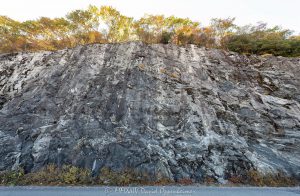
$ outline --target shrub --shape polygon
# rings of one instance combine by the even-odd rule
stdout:
[[[93,180],[91,176],[91,172],[89,170],[68,165],[64,165],[61,169],[54,165],[50,164],[39,170],[31,173],[25,174],[23,170],[11,171],[0,174],[0,184],[3,185],[85,185],[92,184]]]
[[[131,169],[125,169],[121,171],[113,171],[106,167],[102,168],[99,177],[93,178],[90,170],[84,169],[69,165],[65,165],[61,168],[51,164],[39,170],[31,173],[25,174],[23,169],[18,169],[14,171],[0,172],[0,185],[103,185],[126,186],[134,184],[137,185],[167,185],[174,184],[174,182],[167,178],[162,178],[155,180],[149,177],[147,173],[138,173]],[[234,184],[247,184],[255,186],[293,186],[297,185],[297,182],[293,177],[287,176],[282,172],[276,173],[262,174],[255,170],[249,170],[246,175],[240,176],[229,176],[228,181]],[[218,182],[212,177],[209,176],[204,179],[204,184],[209,185],[215,184]],[[189,185],[194,182],[188,178],[184,178],[177,181],[178,184]]]
[[[273,39],[263,38],[259,39],[255,38],[252,34],[244,34],[240,35],[234,35],[230,37],[227,43],[227,46],[229,50],[234,51],[239,53],[256,54],[263,55],[267,54],[271,54],[277,56],[295,57],[300,56],[300,40],[286,39]]]
[[[138,174],[132,170],[128,169],[118,172],[113,171],[110,169],[106,167],[103,167],[100,172],[98,183],[101,184],[114,185],[121,186],[125,186],[131,184],[143,184],[142,180]]]
[[[24,170],[22,169],[18,169],[14,171],[9,171],[0,173],[0,185],[17,185],[21,180],[24,176]]]
[[[275,174],[271,173],[266,174],[262,174],[257,171],[253,170],[250,170],[247,175],[248,177],[247,183],[251,185],[258,186],[271,186],[275,187],[282,186],[295,186],[297,183],[297,181],[291,177],[290,176],[286,176],[284,173],[280,172]]]
[[[28,185],[58,185],[63,184],[61,180],[61,173],[58,168],[54,165],[50,164],[52,165],[48,165],[35,172],[29,173],[25,175],[21,181],[21,184]]]
[[[163,31],[159,42],[163,44],[167,44],[171,42],[173,34],[173,33],[168,32],[164,31],[164,33]]]
[[[235,184],[239,184],[243,183],[243,178],[241,176],[235,175],[230,177],[229,176],[228,180],[230,183]]]
[[[204,184],[209,185],[216,184],[216,180],[212,177],[208,176],[204,179]]]
[[[81,184],[79,185],[90,184],[92,181],[91,177],[91,173],[89,170],[80,168],[73,166],[67,165],[69,166],[64,166],[62,169],[62,174],[61,179],[62,177],[62,182],[65,184]]]
[[[184,185],[189,185],[193,184],[193,181],[189,178],[182,178],[184,179],[179,179],[178,182],[179,184]]]

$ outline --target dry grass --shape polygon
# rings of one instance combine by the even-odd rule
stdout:
[[[250,171],[249,171],[247,175],[248,177],[248,184],[256,186],[269,186],[273,187],[284,186],[295,186],[297,185],[297,181],[291,177],[287,176],[283,173],[271,174],[262,174],[256,171],[252,170]]]
[[[59,168],[54,165],[49,165],[35,172],[25,174],[23,168],[15,171],[9,171],[0,173],[0,185],[48,185],[52,186],[59,185],[110,185],[118,186],[139,185],[155,185],[159,186],[166,185],[191,185],[195,182],[188,178],[180,179],[176,182],[163,177],[155,181],[148,176],[148,174],[142,173],[138,173],[131,169],[127,169],[117,172],[105,167],[101,169],[100,173],[97,177],[93,177],[90,170],[79,168],[74,166],[66,165],[61,168]],[[264,186],[278,187],[279,186],[294,186],[299,185],[297,181],[291,177],[287,176],[282,173],[272,174],[262,174],[255,170],[251,170],[246,175],[240,176],[232,176],[228,178],[229,184],[234,186],[241,185]],[[217,181],[211,177],[206,177],[202,183],[206,185],[218,185]]]
[[[190,179],[188,178],[184,178],[177,181],[179,182],[176,183],[183,185],[192,185],[193,183],[194,182]]]
[[[73,166],[63,166],[61,169],[53,165],[48,165],[38,171],[26,174],[20,169],[16,171],[11,171],[0,174],[0,185],[87,185],[92,183],[91,174],[89,170],[84,169]]]
[[[281,172],[277,173],[273,173],[263,174],[255,170],[250,170],[243,176],[238,175],[234,176],[232,176],[228,178],[229,184],[236,185],[242,185],[263,186],[275,187],[290,186],[296,186],[298,182],[297,181],[297,180],[291,177],[287,176],[283,173]]]
[[[97,177],[93,177],[90,170],[84,169],[69,165],[66,165],[61,168],[59,168],[54,165],[49,165],[37,171],[25,174],[23,168],[15,171],[9,171],[0,173],[0,185],[47,185],[52,186],[61,185],[112,185],[117,186],[140,185],[167,185],[173,182],[168,179],[163,178],[156,181],[151,180],[149,176],[146,174],[137,173],[133,170],[128,169],[118,172],[113,171],[105,167],[101,169],[100,173]]]

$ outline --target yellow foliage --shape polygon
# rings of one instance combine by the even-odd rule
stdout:
[[[98,43],[115,43],[140,40],[146,43],[156,43],[184,45],[191,44],[212,48],[220,48],[235,51],[240,53],[257,54],[271,53],[275,55],[288,56],[295,57],[300,55],[300,36],[291,36],[291,31],[279,28],[278,26],[271,28],[267,28],[265,24],[259,24],[256,26],[237,27],[234,23],[234,18],[221,19],[217,18],[212,19],[209,26],[201,26],[199,22],[193,21],[187,18],[179,18],[174,16],[166,17],[163,15],[147,15],[137,20],[123,15],[117,10],[110,6],[104,6],[100,7],[90,6],[85,10],[75,10],[60,18],[52,18],[42,17],[36,20],[30,20],[22,22],[16,21],[4,16],[0,16],[0,52],[36,51],[43,50],[48,50],[52,51],[65,48],[73,47],[80,45]]]

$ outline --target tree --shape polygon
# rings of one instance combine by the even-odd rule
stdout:
[[[120,42],[127,41],[132,39],[133,29],[133,18],[127,17],[120,14],[120,12],[109,6],[103,6],[97,11],[96,9],[97,14],[104,23],[107,26],[105,27],[106,33],[106,39],[110,42]]]
[[[23,47],[26,41],[25,38],[20,29],[20,22],[13,20],[5,16],[0,16],[0,41],[1,45],[0,47],[1,51],[6,52],[10,52],[19,51],[23,49],[25,48]]]
[[[96,42],[101,40],[102,36],[98,31],[100,23],[99,16],[98,18],[97,8],[95,11],[95,7],[91,6],[90,6],[88,10],[76,10],[70,13],[66,16],[70,24],[71,34],[72,32],[72,37],[74,38],[74,42],[71,45],[73,46],[79,44],[95,43]]]
[[[226,43],[230,35],[234,34],[234,29],[235,31],[236,26],[234,23],[235,18],[227,18],[225,19],[215,18],[211,20],[210,28],[213,29],[216,43],[216,46],[224,49],[228,49],[226,47]]]
[[[146,15],[137,21],[135,24],[136,33],[139,39],[147,43],[157,43],[161,40],[163,32],[167,32],[166,26],[165,23],[165,17],[162,15]]]
[[[198,22],[194,22],[187,18],[180,18],[173,16],[171,16],[165,19],[165,25],[168,31],[173,35],[172,42],[176,44],[182,45],[194,43],[192,44],[199,44],[199,38],[201,29],[199,28],[200,24]]]
[[[227,45],[228,49],[234,51],[241,53],[252,54],[270,54],[284,56],[299,56],[300,54],[299,50],[300,46],[300,41],[291,37],[291,30],[283,29],[277,26],[270,28],[267,27],[267,24],[263,23],[260,23],[255,26],[251,25],[244,26],[239,28],[236,34],[230,36],[228,40]]]
[[[187,18],[181,18],[173,16],[166,17],[163,15],[147,15],[137,20],[123,15],[115,9],[109,6],[95,7],[97,6],[90,6],[85,10],[76,10],[69,13],[64,17],[58,18],[52,18],[42,17],[36,20],[30,20],[23,22],[16,21],[4,16],[0,16],[0,52],[32,51],[45,50],[55,50],[70,47],[74,47],[80,44],[125,42],[127,41],[140,40],[147,43],[171,43],[179,45],[193,44],[210,48],[219,48],[247,54],[269,54],[285,56],[300,56],[300,36],[292,35],[292,31],[275,26],[270,28],[266,23],[259,23],[255,25],[248,25],[239,27],[234,24],[234,18],[227,18],[223,19],[217,18],[212,19],[209,26],[201,26],[199,22],[193,21]]]

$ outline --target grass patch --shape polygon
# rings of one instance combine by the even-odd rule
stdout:
[[[148,174],[143,173],[139,173],[131,169],[127,169],[117,172],[105,167],[101,169],[99,176],[94,177],[90,170],[69,165],[65,165],[60,168],[54,165],[49,165],[37,171],[25,174],[24,170],[20,169],[13,171],[0,172],[0,185],[8,186],[12,186],[16,185],[20,186],[27,185],[59,186],[76,185],[88,185],[90,186],[97,185],[126,186],[133,185],[155,185],[159,186],[166,185],[190,185],[194,184],[193,180],[189,178],[180,179],[176,182],[166,178],[161,178],[157,180],[151,179]],[[229,184],[236,186],[241,185],[280,187],[285,186],[295,186],[299,185],[299,181],[294,178],[285,175],[281,172],[276,174],[263,174],[251,169],[246,175],[240,176],[239,175],[231,176],[228,179]],[[203,180],[203,184],[208,185],[218,185],[217,181],[211,177],[207,177]]]
[[[261,186],[276,187],[285,187],[296,186],[300,183],[294,178],[286,175],[282,172],[276,173],[271,173],[263,174],[255,170],[249,170],[245,176],[237,176],[239,175],[229,177],[228,180],[231,184],[240,185],[249,185],[263,187]]]
[[[95,177],[92,176],[92,172],[90,170],[77,167],[69,165],[65,165],[61,168],[51,164],[37,171],[25,174],[23,169],[19,169],[14,171],[6,171],[0,173],[0,185],[5,186],[12,186],[16,185],[20,186],[27,185],[46,186],[44,185],[53,186],[76,185],[112,185],[117,186],[140,185],[164,185],[171,184],[172,181],[165,179],[160,179],[156,181],[151,180],[147,174],[143,174],[135,172],[134,170],[128,169],[118,172],[113,171],[106,167],[102,168],[99,175]]]

